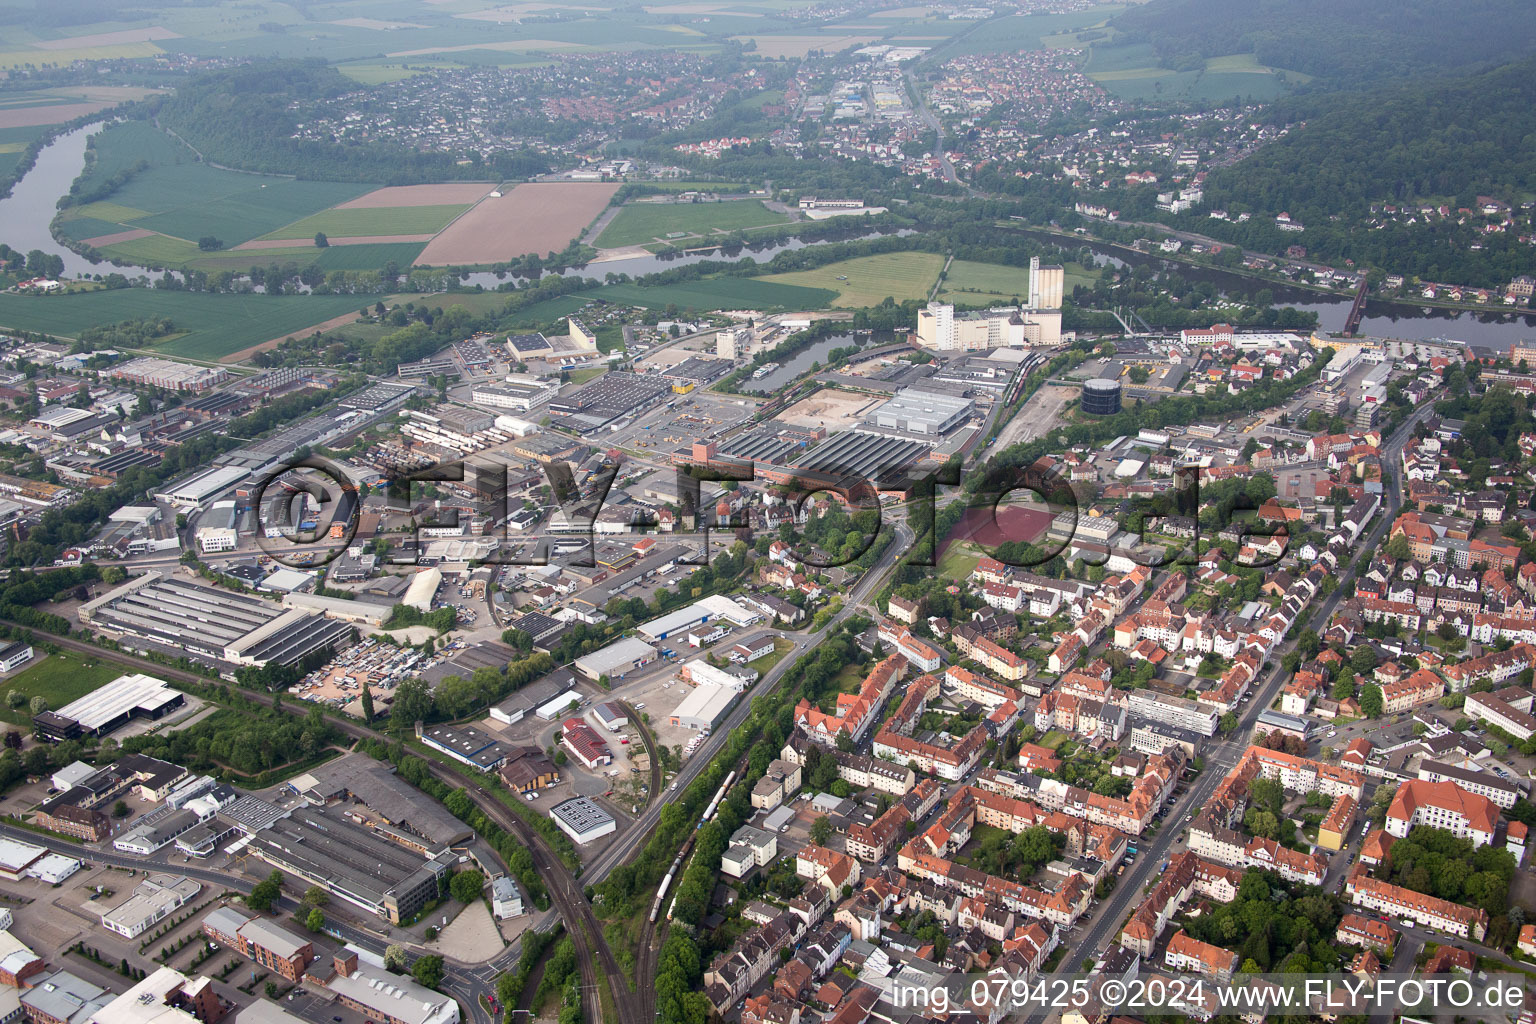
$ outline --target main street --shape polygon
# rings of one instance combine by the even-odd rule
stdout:
[[[1274,701],[1286,675],[1279,663],[1283,650],[1276,650],[1267,672],[1253,688],[1253,698],[1239,716],[1239,724],[1229,739],[1217,741],[1205,753],[1206,768],[1181,798],[1173,801],[1157,834],[1140,836],[1138,860],[1123,875],[1115,889],[1084,923],[1080,922],[1063,941],[1069,951],[1049,977],[1053,980],[1080,971],[1082,961],[1104,949],[1117,933],[1131,910],[1142,902],[1145,888],[1161,874],[1164,861],[1170,856],[1179,833],[1210,798],[1220,781],[1235,765],[1248,745],[1248,737],[1260,713]],[[1383,448],[1382,459],[1386,474],[1385,501],[1378,523],[1356,546],[1355,554],[1378,547],[1401,507],[1400,455],[1414,428],[1433,411],[1427,404],[1416,410],[1394,433]],[[1340,578],[1340,585],[1318,604],[1307,624],[1321,634],[1356,573],[1358,557]],[[1041,1007],[1026,1017],[1026,1024],[1040,1024],[1053,1012]],[[1282,648],[1288,651],[1295,643],[1289,640]]]

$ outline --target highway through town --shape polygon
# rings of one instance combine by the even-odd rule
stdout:
[[[1162,828],[1153,836],[1140,836],[1138,859],[1120,879],[1115,889],[1085,921],[1080,921],[1063,940],[1070,951],[1047,981],[1047,991],[1054,980],[1080,971],[1083,959],[1094,956],[1113,940],[1131,910],[1143,901],[1145,887],[1159,876],[1180,832],[1208,801],[1216,787],[1241,757],[1248,745],[1248,736],[1259,715],[1275,698],[1286,675],[1279,663],[1282,650],[1275,650],[1267,675],[1253,688],[1253,698],[1239,715],[1239,725],[1232,738],[1214,743],[1205,754],[1206,767],[1184,795],[1170,804]],[[1354,554],[1379,546],[1401,506],[1400,455],[1414,428],[1433,411],[1427,404],[1412,413],[1383,447],[1382,460],[1386,477],[1385,500],[1378,524],[1355,546]],[[1319,633],[1325,629],[1356,570],[1354,562],[1340,579],[1340,586],[1320,601],[1307,624]],[[1034,1007],[1025,1024],[1040,1024],[1054,1012],[1049,1008]],[[1294,641],[1282,645],[1288,651]]]

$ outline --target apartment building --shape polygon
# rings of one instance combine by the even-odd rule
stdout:
[[[1425,825],[1449,831],[1459,837],[1469,839],[1475,848],[1494,842],[1500,819],[1499,807],[1487,797],[1466,791],[1451,781],[1433,782],[1409,779],[1400,785],[1387,812],[1385,828],[1389,834],[1400,838],[1406,836],[1414,826]]]
[[[1486,911],[1467,907],[1375,879],[1366,874],[1365,865],[1357,865],[1346,883],[1346,893],[1356,905],[1393,917],[1405,917],[1427,927],[1459,937],[1482,941],[1486,934],[1488,919]]]

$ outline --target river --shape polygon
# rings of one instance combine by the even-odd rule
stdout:
[[[761,378],[744,380],[738,386],[742,392],[761,394],[772,394],[809,371],[813,363],[825,362],[829,353],[834,349],[857,345],[862,348],[869,348],[873,342],[877,346],[891,340],[889,331],[879,338],[869,332],[862,331],[855,334],[845,333],[833,335],[820,339],[782,362],[775,370]]]
[[[1445,339],[1504,349],[1512,342],[1536,337],[1536,315],[1491,310],[1487,312],[1462,311],[1369,299],[1359,331],[1362,336],[1422,340]],[[1181,275],[1187,280],[1213,284],[1225,294],[1251,295],[1263,289],[1272,293],[1274,306],[1286,306],[1316,314],[1321,331],[1341,332],[1353,303],[1353,294],[1325,294],[1304,288],[1260,280],[1214,268],[1192,265],[1087,240],[1069,240],[1053,233],[1020,229],[1018,233],[1061,246],[1069,252],[1087,248],[1102,263],[1114,266],[1144,266]]]
[[[34,166],[13,188],[11,195],[0,202],[0,240],[21,252],[40,250],[63,258],[66,275],[79,276],[103,272],[111,267],[106,263],[94,264],[56,242],[50,234],[49,225],[57,210],[57,202],[83,170],[88,137],[102,127],[100,123],[76,129],[60,136],[41,150]]]
[[[114,269],[110,262],[93,263],[54,241],[48,228],[59,202],[84,168],[87,139],[103,126],[98,123],[66,132],[42,149],[33,168],[15,185],[11,195],[0,202],[0,240],[23,252],[38,249],[63,258],[66,276],[82,276]],[[1536,336],[1536,315],[1448,310],[1375,300],[1368,302],[1360,334],[1408,339],[1444,338],[1498,348]],[[1341,331],[1353,299],[1346,295],[1326,295],[1303,289],[1253,279],[1212,268],[1198,267],[1088,241],[1065,239],[1051,233],[1020,229],[1019,233],[1073,250],[1087,248],[1101,261],[1119,264],[1143,264],[1178,273],[1191,280],[1208,281],[1227,293],[1248,294],[1268,288],[1277,304],[1315,313],[1323,330]],[[557,272],[565,276],[602,279],[609,273],[637,276],[709,260],[749,259],[764,263],[776,253],[826,243],[792,238],[721,252],[717,250],[599,262]],[[474,271],[464,277],[464,283],[493,289],[516,276]],[[145,267],[125,266],[114,268],[130,275],[160,276],[160,272]],[[818,357],[812,355],[803,361],[806,367]]]

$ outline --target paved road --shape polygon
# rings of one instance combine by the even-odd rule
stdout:
[[[1113,893],[1063,940],[1070,950],[1050,978],[1079,972],[1081,961],[1103,949],[1116,935],[1132,908],[1142,902],[1143,888],[1159,876],[1164,860],[1170,856],[1179,832],[1198,812],[1247,747],[1249,734],[1260,712],[1274,700],[1286,675],[1279,663],[1282,652],[1294,645],[1287,643],[1273,653],[1270,671],[1253,686],[1254,697],[1239,714],[1239,726],[1232,738],[1212,744],[1205,753],[1206,767],[1182,798],[1174,800],[1156,836],[1141,836],[1137,863],[1125,871]],[[1383,448],[1382,459],[1386,473],[1386,502],[1376,526],[1355,548],[1356,553],[1378,546],[1401,506],[1399,456],[1414,427],[1433,410],[1426,404],[1409,417]],[[1356,574],[1353,563],[1340,580],[1341,585],[1317,605],[1307,625],[1321,633],[1341,600],[1347,583]],[[1045,1009],[1036,1009],[1026,1020],[1026,1024],[1041,1024],[1049,1015]]]
[[[249,894],[256,884],[252,879],[237,873],[216,870],[174,860],[164,849],[147,857],[127,856],[109,850],[99,851],[80,844],[0,823],[0,835],[20,841],[43,846],[53,851],[91,862],[148,873],[166,872],[183,875],[201,882]],[[328,917],[326,929],[346,941],[381,956],[387,944],[374,934]],[[283,896],[273,905],[289,916],[299,908],[299,901]]]

